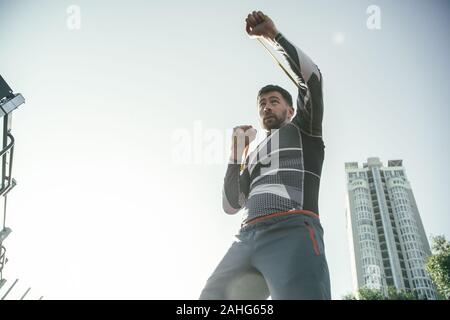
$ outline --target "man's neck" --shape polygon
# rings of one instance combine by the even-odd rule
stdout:
[[[287,120],[281,124],[278,128],[269,129],[267,130],[266,128],[266,133],[267,137],[271,135],[273,131],[279,130],[281,128],[287,124],[290,123],[290,120]]]

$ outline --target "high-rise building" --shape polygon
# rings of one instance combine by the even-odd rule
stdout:
[[[436,290],[425,270],[425,260],[431,253],[429,245],[410,184],[408,180],[401,160],[390,160],[386,168],[378,158],[371,158],[360,167],[357,162],[350,162],[345,164],[347,183],[346,213],[352,263],[353,287],[355,291],[363,287],[380,290],[386,294],[389,286],[395,287],[399,290],[414,290],[419,296],[433,299],[437,298]]]

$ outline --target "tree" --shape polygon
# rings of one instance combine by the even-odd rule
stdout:
[[[386,298],[380,290],[366,288],[364,287],[358,290],[358,296],[359,300],[383,300]]]
[[[381,291],[379,290],[363,287],[359,289],[358,288],[357,297],[353,294],[348,294],[343,297],[343,300],[383,300],[386,298],[385,297]]]
[[[352,294],[347,294],[341,299],[346,300],[420,300],[421,298],[414,292],[409,291],[405,290],[398,290],[394,287],[390,286],[388,289],[387,296],[383,294],[381,290],[374,289],[370,289],[365,287],[359,289],[357,294],[358,298],[357,298]]]
[[[433,253],[427,260],[426,265],[426,269],[432,280],[436,286],[438,291],[439,295],[445,299],[450,299],[450,244],[443,235],[432,238],[432,247]]]
[[[349,293],[348,293],[342,297],[342,300],[357,300],[355,296],[353,295],[355,294]]]
[[[418,296],[417,292],[416,291],[404,290],[398,290],[394,287],[390,286],[388,288],[388,300],[423,300],[424,298]]]

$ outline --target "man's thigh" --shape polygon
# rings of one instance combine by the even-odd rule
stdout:
[[[324,252],[323,237],[323,232],[319,222],[314,221],[307,217],[303,218],[293,219],[280,222],[268,229],[260,232],[256,241],[256,249],[254,259],[254,265],[260,270],[267,282],[272,299],[330,299],[330,285],[328,268]]]
[[[205,288],[203,289],[199,299],[202,300],[218,300],[241,299],[266,299],[269,295],[267,285],[261,273],[251,265],[251,250],[250,246],[242,242],[234,242],[230,248],[207,281]]]

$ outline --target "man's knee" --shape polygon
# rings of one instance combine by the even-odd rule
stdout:
[[[216,287],[211,287],[207,285],[202,291],[200,295],[199,300],[225,300],[226,298],[224,294],[223,289]]]
[[[253,270],[249,270],[246,272],[241,272],[233,275],[232,277],[220,278],[211,277],[208,281],[200,296],[199,300],[263,300],[269,298],[269,290],[266,282],[262,274]]]

